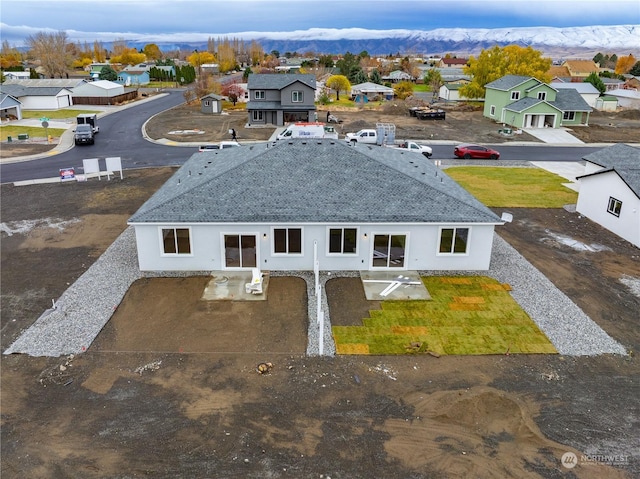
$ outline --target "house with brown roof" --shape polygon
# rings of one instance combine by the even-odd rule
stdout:
[[[599,73],[600,69],[599,65],[592,60],[567,60],[560,66],[566,67],[571,77],[586,78],[592,73]]]

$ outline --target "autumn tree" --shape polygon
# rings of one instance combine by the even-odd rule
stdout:
[[[594,72],[591,72],[584,81],[585,82],[591,83],[600,93],[600,94],[604,94],[606,90],[606,86],[602,80],[599,76],[599,75]]]
[[[434,100],[438,97],[440,87],[444,84],[440,71],[434,68],[430,68],[426,73],[423,80],[425,84],[429,85]]]
[[[347,77],[343,75],[332,75],[327,79],[326,86],[331,89],[336,91],[336,100],[339,101],[339,97],[340,91],[348,91],[351,89],[351,85]]]
[[[71,63],[67,48],[67,34],[63,31],[52,33],[41,32],[28,36],[26,42],[30,50],[30,54],[34,57],[39,60],[46,76],[53,78],[58,77],[62,78],[67,72]]]
[[[238,100],[244,96],[245,90],[237,83],[230,83],[222,86],[222,95],[226,96],[233,104],[235,106]]]
[[[509,45],[505,47],[495,46],[486,50],[482,50],[478,58],[471,56],[468,65],[463,68],[464,73],[472,77],[471,82],[460,88],[459,92],[461,96],[468,98],[485,98],[485,85],[506,75],[519,75],[533,77],[543,82],[549,82],[550,78],[548,73],[552,62],[550,58],[543,58],[541,52],[530,47],[521,47],[517,45]]]
[[[631,54],[627,56],[623,56],[618,59],[614,70],[616,74],[624,74],[628,73],[634,65],[635,65],[636,61],[635,57]]]
[[[403,100],[413,95],[413,83],[409,81],[403,81],[398,83],[394,87],[394,91],[395,95],[398,99]]]
[[[148,60],[152,60],[155,61],[161,59],[163,56],[162,52],[158,46],[158,45],[154,43],[149,43],[151,44],[146,44],[143,48],[143,52]]]

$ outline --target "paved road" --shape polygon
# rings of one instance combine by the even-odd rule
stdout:
[[[4,163],[0,165],[0,182],[5,183],[26,180],[58,177],[60,169],[72,167],[81,172],[82,160],[88,158],[103,158],[113,156],[121,156],[123,168],[127,169],[144,167],[177,166],[181,165],[196,151],[196,147],[172,146],[150,141],[142,136],[141,130],[144,122],[156,114],[178,105],[184,102],[182,90],[169,90],[167,95],[139,103],[100,118],[99,123],[101,128],[94,145],[76,147],[59,154],[32,160],[13,163]],[[557,146],[538,143],[534,144],[507,145],[503,144],[487,145],[501,152],[501,161],[579,161],[587,154],[603,147],[603,145]],[[433,159],[453,160],[453,142],[449,144],[433,144]]]

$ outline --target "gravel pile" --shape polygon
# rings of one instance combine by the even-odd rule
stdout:
[[[3,354],[22,353],[34,356],[58,356],[81,353],[88,348],[107,322],[133,282],[144,276],[184,276],[208,273],[200,272],[143,275],[138,269],[134,230],[129,226],[96,262],[72,285],[61,296],[54,309],[48,310],[7,349]],[[512,286],[512,295],[552,342],[560,354],[573,355],[626,354],[624,347],[615,341],[542,274],[503,239],[495,234],[491,267],[488,272],[460,272],[455,274],[480,274],[489,276]],[[296,276],[304,278],[307,284],[309,319],[307,355],[319,355],[319,330],[314,272],[282,271],[270,272],[270,276]],[[320,274],[321,307],[325,314],[323,355],[335,355],[335,346],[332,337],[325,282],[334,277],[359,277],[359,272],[345,271]],[[420,275],[452,274],[452,272],[421,271]]]

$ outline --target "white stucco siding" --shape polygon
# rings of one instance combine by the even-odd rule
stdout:
[[[274,226],[265,224],[251,225],[158,225],[135,225],[139,264],[141,271],[208,271],[229,269],[225,263],[224,236],[230,234],[255,236],[257,266],[265,270],[279,271],[296,270],[313,270],[314,254],[314,244],[316,240],[320,269],[324,271],[380,269],[372,267],[373,249],[373,239],[376,234],[402,235],[406,237],[404,265],[391,265],[389,269],[434,270],[486,270],[489,266],[494,229],[494,225],[442,225],[446,227],[460,227],[469,228],[468,250],[463,254],[439,254],[439,246],[441,225],[414,225],[382,224],[352,225],[276,225],[277,228],[302,228],[302,254],[274,254],[273,249]],[[161,231],[163,227],[190,228],[191,254],[167,255],[162,254]],[[341,254],[329,253],[329,228],[357,228],[357,253]]]
[[[581,178],[579,194],[576,208],[578,212],[640,248],[640,200],[614,171],[597,175]],[[611,196],[622,203],[619,217],[607,212],[607,210]]]

